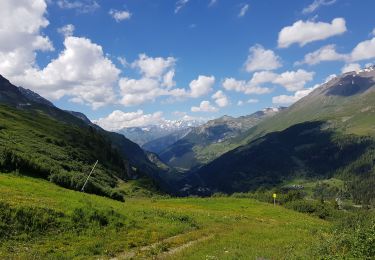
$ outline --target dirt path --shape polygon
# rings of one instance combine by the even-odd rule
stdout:
[[[162,259],[177,253],[183,250],[196,244],[215,237],[212,235],[204,235],[198,238],[192,239],[177,245],[169,246],[171,244],[175,241],[187,237],[194,232],[189,233],[181,234],[171,237],[165,239],[147,246],[131,250],[132,251],[125,252],[110,260],[133,259]]]

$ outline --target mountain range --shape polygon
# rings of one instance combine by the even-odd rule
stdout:
[[[371,188],[375,183],[375,66],[360,71],[346,73],[336,77],[316,88],[309,94],[288,108],[268,108],[249,115],[236,118],[229,116],[224,116],[199,125],[189,124],[173,124],[168,127],[160,126],[161,136],[153,136],[148,143],[144,137],[142,148],[119,133],[108,132],[93,123],[82,113],[62,110],[56,107],[50,102],[32,91],[12,85],[7,79],[0,77],[0,171],[13,171],[48,179],[66,188],[77,189],[81,187],[94,161],[99,160],[99,166],[89,185],[88,192],[119,199],[123,197],[116,188],[119,181],[140,178],[147,178],[154,186],[176,195],[210,195],[216,192],[230,193],[252,191],[260,188],[278,186],[295,178],[320,179],[335,177],[344,180],[354,196],[361,197],[375,197]],[[146,127],[137,129],[126,129],[128,135],[132,133],[157,132],[157,128]]]
[[[334,176],[344,179],[350,183],[357,183],[355,190],[372,193],[367,189],[360,189],[368,185],[368,180],[374,180],[375,172],[375,66],[356,72],[350,72],[339,76],[322,85],[287,109],[283,110],[275,116],[266,119],[250,129],[237,140],[238,147],[226,153],[198,169],[190,172],[180,181],[179,186],[183,192],[201,193],[249,191],[259,188],[278,185],[292,178],[329,178]]]
[[[233,146],[224,144],[230,144],[232,140],[239,136],[266,118],[271,117],[284,109],[282,108],[266,108],[265,110],[259,111],[247,116],[243,116],[236,118],[229,116],[224,116],[217,119],[211,120],[200,126],[192,128],[190,132],[163,150],[159,151],[158,153],[162,161],[171,166],[181,171],[186,171],[200,166],[216,158],[222,154],[230,150]]]

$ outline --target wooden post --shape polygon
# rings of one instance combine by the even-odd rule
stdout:
[[[98,162],[98,160],[97,160],[94,165],[85,182],[81,190],[81,192],[84,192],[84,189],[87,183],[95,168]]]

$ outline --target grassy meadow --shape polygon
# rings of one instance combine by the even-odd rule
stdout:
[[[114,259],[246,259],[312,259],[317,257],[315,247],[321,237],[326,235],[331,224],[323,220],[300,213],[247,198],[222,197],[218,198],[171,198],[159,196],[153,197],[130,197],[121,202],[98,196],[65,189],[45,180],[9,174],[0,174],[0,248],[0,259]],[[123,184],[129,189],[130,184]]]

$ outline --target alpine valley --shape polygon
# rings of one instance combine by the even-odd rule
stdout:
[[[0,260],[123,260],[205,260],[352,259],[375,260],[375,0],[329,0],[269,1],[232,0],[0,0]]]

